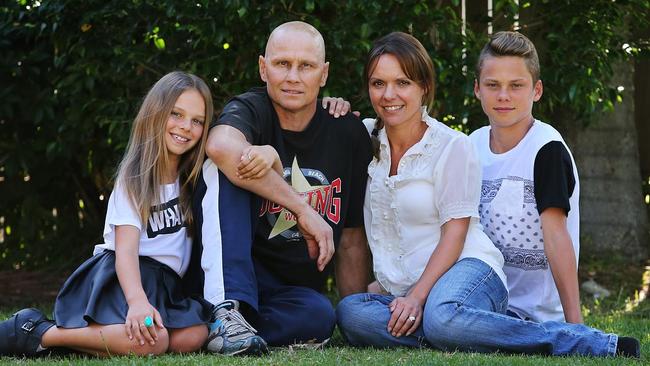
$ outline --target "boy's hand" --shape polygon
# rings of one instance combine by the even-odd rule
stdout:
[[[158,339],[156,327],[160,329],[164,328],[161,316],[157,310],[149,303],[147,299],[143,299],[129,304],[129,307],[125,323],[125,329],[128,337],[131,341],[135,337],[138,342],[142,347],[146,342],[153,346]],[[146,326],[145,318],[150,317],[152,321],[150,326]]]
[[[329,114],[334,116],[335,118],[346,115],[351,109],[351,104],[347,101],[342,98],[332,97],[324,97],[322,100],[322,107],[327,110],[329,105]],[[358,117],[360,116],[360,112],[358,111],[351,112]]]
[[[270,169],[275,169],[282,177],[282,167],[281,162],[276,150],[271,145],[265,145],[261,146],[250,146],[245,149],[240,158],[240,162],[237,168],[237,174],[240,179],[257,179],[262,177],[268,173]]]

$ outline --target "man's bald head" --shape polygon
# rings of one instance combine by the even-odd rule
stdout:
[[[316,28],[309,24],[301,21],[292,21],[290,22],[284,23],[275,28],[271,33],[267,42],[265,52],[265,57],[267,57],[274,43],[279,42],[285,42],[291,39],[292,34],[299,33],[305,34],[313,38],[315,48],[320,52],[319,59],[321,62],[325,62],[325,49],[324,40],[320,32]]]
[[[282,127],[294,131],[300,131],[304,129],[314,115],[316,108],[319,91],[326,84],[329,67],[329,63],[325,61],[324,41],[320,33],[312,26],[303,22],[295,21],[283,24],[274,29],[268,40],[264,56],[259,56],[258,62],[260,77],[266,84],[269,97],[272,101]]]

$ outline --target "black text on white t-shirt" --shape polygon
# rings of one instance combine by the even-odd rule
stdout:
[[[179,231],[183,226],[183,219],[179,204],[179,199],[177,197],[167,202],[153,207],[152,206],[147,228],[147,235],[149,238],[153,238],[160,234],[170,234]]]

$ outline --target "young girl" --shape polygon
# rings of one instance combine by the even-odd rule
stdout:
[[[37,309],[24,309],[0,324],[0,355],[37,355],[52,347],[64,347],[95,355],[158,354],[168,352],[189,352],[197,350],[204,344],[208,333],[206,323],[211,319],[211,307],[205,300],[188,298],[179,284],[188,267],[191,247],[192,212],[190,206],[192,190],[202,167],[207,130],[203,125],[213,114],[212,98],[207,86],[199,77],[181,72],[172,72],[160,79],[147,94],[134,121],[127,150],[118,170],[115,187],[109,200],[104,231],[104,243],[95,247],[94,256],[81,265],[64,284],[56,300],[54,313],[55,321],[49,320]]]

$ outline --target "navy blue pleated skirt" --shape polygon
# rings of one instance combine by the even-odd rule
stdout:
[[[117,324],[124,324],[129,309],[115,270],[115,252],[110,250],[106,250],[85,261],[65,282],[56,299],[54,313],[56,325],[63,328],[81,328],[93,323],[104,325]],[[151,258],[140,256],[139,260],[142,285],[150,304],[159,311],[165,327],[175,329],[206,323],[210,321],[212,304],[201,298],[189,297],[184,293],[180,276],[169,267]]]

